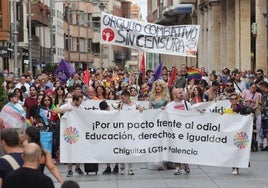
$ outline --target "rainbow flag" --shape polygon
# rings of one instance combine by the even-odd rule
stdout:
[[[202,76],[198,69],[193,68],[189,68],[188,70],[187,79],[189,80],[193,79],[196,80],[200,80]]]
[[[32,120],[27,118],[25,121],[27,127],[29,127],[33,125],[32,121],[30,121]]]

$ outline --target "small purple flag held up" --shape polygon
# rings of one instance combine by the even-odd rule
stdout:
[[[150,87],[152,86],[154,81],[161,79],[162,79],[162,62],[160,62],[154,71],[153,77],[152,75],[151,78],[150,77],[147,83]]]
[[[153,75],[154,75],[155,81],[161,79],[162,79],[162,62],[160,62],[156,68]]]
[[[61,84],[65,84],[68,79],[75,73],[75,69],[66,61],[63,59],[61,59],[60,63],[58,65],[54,74],[54,76],[60,80]]]

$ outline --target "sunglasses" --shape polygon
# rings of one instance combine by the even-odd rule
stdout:
[[[226,87],[232,87],[234,85],[227,84]]]
[[[230,100],[237,100],[237,98],[230,98]]]

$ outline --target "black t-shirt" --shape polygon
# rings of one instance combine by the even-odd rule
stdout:
[[[4,182],[7,176],[10,172],[14,171],[14,170],[7,160],[2,158],[0,158],[0,179],[1,177]],[[16,160],[20,167],[21,166],[23,165],[22,153],[12,153],[8,154],[10,155]]]
[[[20,168],[12,172],[7,176],[6,180],[3,185],[3,188],[54,188],[54,184],[51,178],[42,173],[39,169],[34,169],[23,167]]]

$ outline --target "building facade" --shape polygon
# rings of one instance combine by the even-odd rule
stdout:
[[[30,70],[35,75],[40,72],[41,68],[49,63],[56,64],[63,58],[68,61],[76,68],[85,69],[87,65],[92,68],[105,68],[117,65],[125,66],[126,62],[132,58],[131,49],[108,45],[100,45],[101,34],[100,29],[101,12],[104,11],[113,15],[127,18],[131,18],[131,1],[121,0],[87,0],[83,1],[79,0],[12,0],[10,1],[0,1],[0,69],[15,72],[19,75]]]
[[[213,70],[220,72],[223,67],[229,67],[231,70],[235,68],[242,70],[249,70],[253,71],[256,69],[261,68],[267,73],[268,69],[267,56],[267,0],[186,0],[148,0],[148,21],[164,25],[169,25],[196,24],[200,25],[200,32],[197,58],[191,58],[174,56],[160,55],[159,59],[161,59],[166,66],[171,67],[176,65],[177,67],[181,64],[187,64],[188,66],[205,67],[209,72]],[[192,8],[187,11],[184,7],[188,7],[187,6]]]

